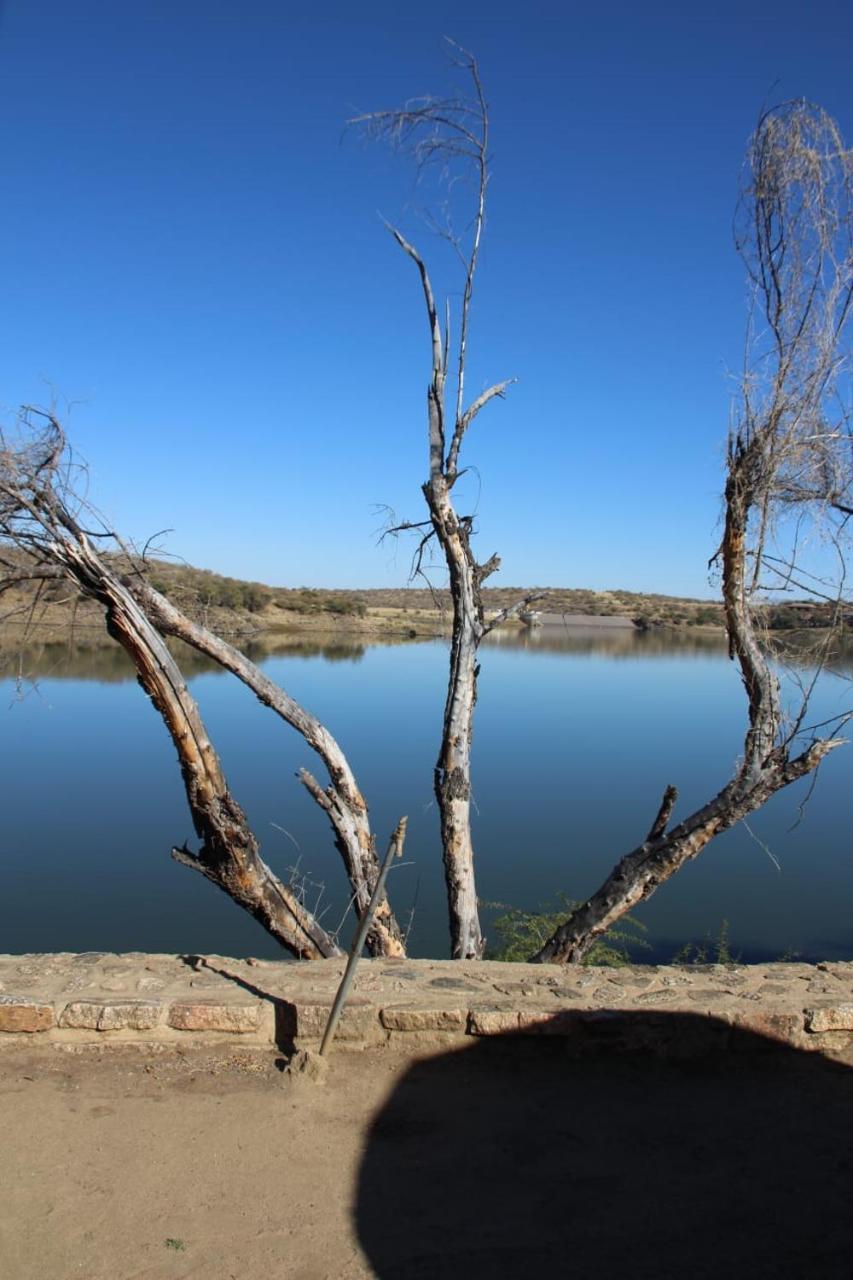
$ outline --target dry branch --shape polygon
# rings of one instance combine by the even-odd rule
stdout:
[[[766,549],[781,520],[796,512],[795,539],[805,518],[825,522],[851,491],[851,451],[846,419],[836,416],[835,385],[844,364],[840,338],[849,315],[853,281],[850,208],[851,161],[834,123],[820,109],[801,102],[785,104],[761,118],[750,148],[748,178],[741,198],[738,246],[746,262],[766,327],[750,339],[737,428],[730,440],[727,461],[724,532],[719,553],[730,657],[737,662],[749,707],[742,759],[730,782],[708,803],[667,833],[674,796],[669,788],[646,842],[621,859],[599,890],[570,916],[534,958],[541,961],[580,961],[595,939],[699,853],[713,837],[745,819],[781,789],[817,770],[822,760],[844,740],[828,734],[802,744],[803,725],[814,678],[804,690],[800,706],[785,716],[777,677],[763,645],[756,608],[763,567],[773,562]],[[839,528],[832,535],[844,578],[845,559]],[[788,566],[788,581],[796,566],[796,541]],[[835,718],[836,728],[845,722],[844,713]]]
[[[309,793],[328,815],[350,881],[357,915],[361,918],[367,909],[378,878],[380,867],[366,803],[343,751],[327,728],[266,675],[240,651],[204,627],[190,619],[140,577],[128,574],[123,582],[160,632],[181,640],[217,662],[251,689],[262,704],[270,708],[297,731],[320,757],[329,772],[331,783],[326,789],[304,768],[298,775]],[[367,944],[372,955],[400,956],[405,953],[402,935],[387,898],[383,896],[379,901]]]
[[[174,849],[175,860],[200,872],[252,914],[275,937],[296,956],[313,958],[341,954],[336,944],[294,894],[263,862],[255,837],[225,781],[219,761],[193,699],[154,619],[168,619],[175,635],[183,628],[184,638],[216,650],[215,637],[191,623],[133,574],[123,582],[111,563],[96,552],[77,517],[81,506],[70,483],[65,438],[54,415],[25,409],[17,440],[0,439],[0,541],[24,552],[34,573],[61,571],[86,595],[103,605],[108,630],[132,658],[140,683],[160,714],[176,748],[195,830],[202,844],[198,850]],[[343,841],[346,802],[357,808],[358,790],[336,743],[320,724],[279,691],[279,713],[306,733],[331,767],[332,791],[341,804],[336,817]],[[259,672],[224,644],[216,656],[273,703],[278,695]],[[353,813],[350,851],[363,839],[356,876],[371,888],[371,846],[365,808],[360,817]],[[389,912],[384,922],[389,934],[397,928]]]
[[[455,64],[465,71],[472,87],[472,97],[420,98],[394,110],[369,113],[350,121],[371,136],[406,150],[420,168],[439,162],[446,175],[473,177],[475,190],[473,214],[466,237],[455,235],[450,224],[438,233],[453,246],[465,272],[454,355],[455,410],[447,408],[447,380],[450,363],[450,303],[446,304],[444,338],[429,272],[419,251],[397,228],[389,227],[397,243],[418,268],[426,308],[431,344],[431,374],[427,396],[429,478],[422,487],[433,532],[441,548],[448,568],[453,615],[449,676],[441,742],[434,773],[434,787],[439,810],[450,922],[451,952],[455,958],[481,958],[485,946],[479,921],[471,827],[471,746],[480,642],[491,627],[485,624],[481,584],[500,565],[497,555],[479,565],[471,548],[472,521],[457,515],[450,493],[459,475],[459,456],[467,430],[481,410],[492,400],[503,396],[512,379],[495,384],[463,409],[473,291],[484,224],[488,178],[489,114],[475,58],[451,42]],[[428,535],[422,539],[415,562],[419,570]]]

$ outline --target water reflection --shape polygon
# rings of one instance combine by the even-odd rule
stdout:
[[[500,630],[489,634],[485,643],[502,649],[573,655],[585,654],[639,660],[728,654],[728,644],[724,631],[715,629],[676,629],[654,628],[645,631],[638,628],[565,626],[554,626]],[[838,674],[853,674],[853,645],[847,637],[831,638],[827,632],[817,630],[774,632],[766,637],[768,651],[782,664],[801,669],[812,669],[819,665]]]
[[[640,660],[727,654],[727,641],[722,631],[574,627],[553,627],[501,629],[487,636],[484,645],[505,651],[597,656],[618,659]],[[27,680],[48,678],[94,680],[112,684],[135,679],[133,667],[123,650],[106,636],[78,634],[69,640],[31,640],[9,629],[0,632],[0,677]],[[331,663],[361,664],[369,647],[424,644],[423,636],[360,637],[341,635],[311,635],[269,632],[246,637],[233,637],[231,641],[258,665],[271,658],[319,659]],[[827,652],[827,635],[817,631],[776,633],[768,639],[770,649],[781,664],[809,670],[820,664],[838,675],[853,675],[853,644],[834,642]],[[223,674],[219,664],[178,641],[168,642],[188,680],[200,674]]]
[[[254,637],[242,643],[238,640],[233,641],[254,663],[261,663],[265,658],[278,657],[321,658],[328,662],[360,663],[364,657],[367,645],[363,642],[345,637],[323,638],[309,638],[270,633]]]
[[[0,634],[0,677],[27,683],[48,678],[90,680],[109,684],[135,680],[135,671],[123,648],[105,636],[89,637],[77,635],[69,640],[49,640],[35,641],[7,631]],[[359,663],[364,657],[367,645],[357,640],[337,637],[318,639],[272,633],[247,639],[236,637],[231,641],[257,665],[271,657],[318,658],[331,663]],[[203,674],[225,674],[223,668],[216,662],[181,642],[169,640],[167,644],[175,656],[184,675],[188,680]]]
[[[542,629],[497,633],[483,646],[474,758],[474,833],[481,897],[530,910],[562,893],[583,899],[648,829],[666,783],[679,786],[678,818],[704,803],[729,778],[743,740],[746,714],[742,685],[719,633]],[[222,895],[169,860],[171,846],[194,839],[180,777],[161,721],[137,686],[122,650],[78,637],[76,645],[27,644],[0,636],[4,816],[0,892],[0,950],[140,949],[278,955],[277,945]],[[276,681],[325,722],[345,748],[369,802],[374,830],[382,843],[403,812],[410,818],[405,864],[393,871],[393,898],[401,921],[413,910],[412,954],[439,956],[447,951],[446,912],[432,780],[447,673],[447,639],[374,643],[362,636],[281,634],[250,639],[245,649]],[[809,796],[808,780],[778,796],[745,827],[727,833],[638,910],[658,959],[669,959],[685,941],[716,937],[727,919],[734,951],[754,960],[795,952],[819,959],[853,955],[853,861],[850,857],[851,801],[847,752],[838,751],[825,762],[799,827],[797,806]],[[310,903],[333,929],[348,910],[347,884],[325,818],[295,778],[300,766],[318,767],[304,741],[212,662],[184,648],[179,657],[235,792],[277,873],[310,882]],[[847,687],[830,678],[819,682],[810,717],[815,723],[838,714],[850,700]],[[802,668],[814,663],[815,634],[784,639],[789,653]],[[832,658],[833,674],[851,674],[853,657],[849,648]],[[796,677],[783,690],[798,695]]]
[[[673,631],[658,629],[645,631],[632,627],[553,626],[492,631],[485,642],[503,649],[573,654],[592,654],[631,658],[667,657],[675,653],[688,655],[726,652],[726,640],[722,631],[701,631],[695,630]]]

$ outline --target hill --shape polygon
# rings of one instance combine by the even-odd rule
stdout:
[[[152,585],[190,615],[214,629],[229,635],[250,635],[267,632],[346,631],[350,633],[413,635],[442,633],[449,624],[450,599],[448,590],[422,587],[354,589],[284,588],[230,577],[184,564],[152,559],[147,575]],[[715,601],[615,590],[599,592],[581,588],[543,588],[547,595],[536,607],[553,614],[629,617],[639,628],[723,627],[722,605]],[[58,634],[72,627],[94,633],[103,628],[99,608],[61,580],[44,584],[16,583],[3,593],[0,621],[26,625],[40,633]],[[828,606],[796,601],[766,606],[766,622],[771,629],[802,629],[828,625],[830,615]],[[489,613],[511,606],[536,588],[499,586],[483,588],[484,606]]]

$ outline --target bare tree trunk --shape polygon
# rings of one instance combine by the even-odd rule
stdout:
[[[449,571],[453,616],[449,679],[440,747],[435,769],[435,793],[439,809],[448,904],[452,958],[480,959],[485,945],[479,922],[470,821],[471,787],[470,762],[474,707],[476,702],[477,650],[485,632],[480,585],[484,578],[500,564],[495,556],[484,567],[477,564],[470,549],[470,521],[458,518],[449,493],[456,478],[455,462],[465,429],[474,414],[456,421],[450,455],[445,457],[445,391],[447,359],[428,272],[418,252],[398,231],[391,229],[396,241],[418,266],[428,314],[432,351],[432,377],[428,390],[429,479],[423,487],[433,532],[443,551]],[[453,457],[453,471],[449,470],[449,457]]]
[[[743,196],[745,239],[739,244],[762,302],[769,344],[759,348],[744,374],[740,426],[729,447],[722,544],[723,597],[731,658],[737,661],[748,702],[748,723],[741,762],[733,778],[711,801],[667,833],[675,790],[670,787],[646,841],[620,861],[597,892],[563,923],[534,958],[538,961],[581,961],[595,940],[704,848],[710,840],[757,810],[776,792],[815,770],[844,739],[815,736],[798,755],[791,754],[808,706],[808,690],[789,726],[785,728],[779,683],[756,633],[751,601],[767,564],[767,538],[774,516],[796,515],[797,538],[811,506],[826,533],[828,513],[848,516],[851,479],[849,432],[844,421],[832,423],[834,381],[841,366],[839,342],[853,294],[849,233],[850,160],[834,122],[808,103],[796,102],[764,115],[753,139],[751,181]],[[796,558],[786,568],[785,586],[795,579]],[[840,535],[833,542],[845,577]],[[843,712],[833,719],[839,727],[850,717]]]
[[[0,544],[15,546],[20,554],[0,558],[5,573],[0,588],[26,577],[44,583],[62,576],[104,607],[108,631],[131,656],[140,682],[163,719],[176,748],[195,829],[203,844],[196,854],[185,848],[172,850],[176,860],[204,874],[256,917],[272,935],[297,956],[310,958],[342,954],[337,945],[290,889],[281,883],[260,858],[257,842],[227,784],[195,703],[163,638],[172,635],[214,659],[244,682],[260,700],[300,733],[327,766],[331,782],[325,790],[308,770],[300,770],[300,780],[329,817],[349,876],[356,913],[365,916],[381,873],[366,804],[342,749],[327,729],[231,645],[193,621],[145,582],[140,562],[105,525],[96,535],[121,548],[120,564],[128,570],[122,579],[114,558],[99,557],[78,520],[85,507],[69,484],[70,463],[64,435],[54,414],[24,408],[20,417],[20,438],[9,444],[0,431]],[[383,891],[367,942],[372,955],[404,955],[403,936]]]
[[[367,910],[379,875],[380,867],[366,803],[343,751],[330,732],[238,650],[206,628],[191,620],[137,575],[127,575],[124,584],[162,634],[175,637],[215,660],[249,687],[263,704],[269,707],[300,733],[321,758],[330,775],[331,785],[324,789],[308,770],[301,770],[299,776],[309,793],[328,815],[351,885],[356,913],[360,919]],[[405,956],[403,936],[387,897],[383,891],[367,939],[368,951],[375,956]]]
[[[812,743],[799,755],[790,759],[787,741],[778,741],[782,723],[778,681],[758,641],[749,604],[747,581],[747,529],[749,513],[761,483],[762,442],[757,436],[748,444],[736,441],[730,451],[726,499],[726,518],[722,546],[724,602],[731,656],[738,662],[748,701],[749,722],[745,738],[743,760],[734,778],[708,803],[668,833],[664,831],[669,812],[655,822],[651,838],[620,860],[600,889],[565,922],[534,957],[537,961],[579,963],[597,938],[693,858],[715,837],[763,806],[774,793],[817,768],[823,758],[844,740],[827,738]]]
[[[481,958],[484,946],[479,920],[470,816],[471,806],[471,751],[478,668],[477,651],[484,632],[481,599],[476,579],[477,568],[448,496],[445,480],[439,473],[425,489],[433,523],[449,564],[454,623],[451,644],[448,688],[444,712],[441,741],[434,776],[435,793],[439,808],[451,937],[451,955],[455,958]]]
[[[813,771],[842,740],[820,740],[792,760],[786,761],[783,755],[768,764],[763,777],[747,790],[742,790],[736,781],[723,788],[710,803],[694,813],[665,836],[644,843],[621,859],[596,893],[571,915],[532,959],[539,962],[580,963],[594,941],[703,850],[712,839],[758,809],[777,791]]]
[[[485,625],[481,591],[482,582],[500,567],[497,555],[480,565],[471,551],[472,518],[458,515],[450,493],[460,476],[459,455],[466,432],[481,410],[494,398],[502,398],[511,380],[492,385],[464,408],[465,382],[474,283],[484,225],[488,176],[489,114],[475,58],[450,41],[453,59],[466,73],[474,89],[471,98],[417,99],[401,109],[371,113],[351,121],[373,135],[409,149],[418,165],[444,162],[449,183],[473,177],[476,193],[472,218],[466,208],[467,234],[456,235],[450,217],[440,235],[453,246],[465,274],[459,313],[459,335],[454,345],[455,407],[447,405],[446,388],[451,345],[449,300],[446,306],[446,328],[443,336],[429,275],[420,253],[396,228],[388,226],[396,241],[418,268],[426,304],[431,346],[431,379],[428,390],[429,479],[423,487],[430,519],[417,526],[407,522],[388,532],[431,525],[416,556],[417,573],[425,545],[434,536],[442,548],[449,575],[453,615],[448,689],[434,783],[440,819],[453,958],[481,958],[485,943],[479,922],[471,822],[471,748],[478,668],[477,650],[487,632],[543,593],[528,596]]]
[[[287,886],[283,885],[260,857],[258,845],[241,809],[229,790],[195,702],[163,640],[123,584],[91,549],[85,536],[78,532],[75,537],[53,545],[54,555],[83,590],[105,606],[109,633],[122,645],[134,663],[140,683],[162,717],[177,752],[194,826],[202,844],[196,854],[185,848],[172,850],[177,861],[198,871],[257,919],[271,935],[298,958],[323,958],[343,953]]]
[[[442,739],[434,777],[436,798],[439,806],[445,876],[450,907],[451,953],[454,958],[481,958],[484,942],[479,923],[470,817],[471,805],[471,748],[477,672],[477,642],[464,628],[462,634],[453,639],[451,651],[451,673],[442,731]]]

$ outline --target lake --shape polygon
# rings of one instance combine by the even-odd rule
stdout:
[[[497,634],[483,648],[474,744],[474,836],[481,898],[532,909],[562,893],[580,899],[594,890],[619,856],[642,841],[668,782],[680,788],[676,819],[708,799],[730,775],[742,744],[746,700],[721,638],[703,634],[561,631]],[[120,650],[48,645],[6,654],[1,689],[4,806],[0,951],[139,950],[280,956],[278,944],[212,885],[170,860],[171,846],[195,840],[171,743]],[[442,640],[389,643],[288,638],[248,648],[267,673],[328,724],[348,754],[369,804],[381,848],[401,813],[410,816],[405,863],[391,873],[390,894],[415,956],[446,956],[448,945],[432,774],[444,696],[448,644]],[[789,788],[749,822],[719,838],[638,911],[651,947],[637,959],[668,961],[684,942],[718,937],[723,920],[742,959],[853,957],[850,748],[840,748],[825,763],[800,821],[808,782]],[[242,684],[184,650],[182,661],[236,797],[249,814],[266,859],[281,877],[296,877],[326,926],[348,939],[347,884],[324,817],[294,777],[300,765],[323,771],[297,734],[257,702]],[[821,680],[810,719],[819,722],[849,701],[853,657],[845,656]],[[483,911],[486,933],[496,910]]]

